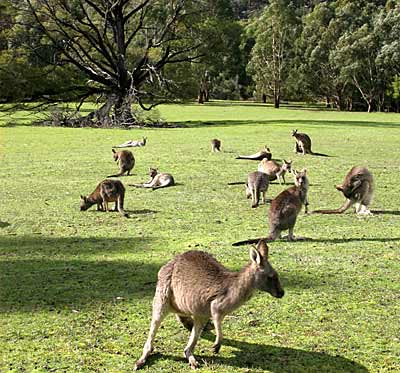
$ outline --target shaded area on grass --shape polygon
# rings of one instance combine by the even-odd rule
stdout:
[[[235,356],[229,357],[225,357],[212,354],[201,354],[201,356],[194,354],[198,359],[201,363],[201,368],[206,363],[208,365],[217,364],[240,368],[256,369],[270,372],[281,373],[305,372],[309,373],[313,372],[318,373],[322,372],[367,373],[368,369],[361,364],[338,355],[334,356],[323,352],[316,352],[284,347],[269,345],[265,345],[230,339],[224,339],[222,343],[222,350],[226,345],[236,349],[231,353]],[[161,357],[164,361],[167,359],[184,363],[187,361],[183,358],[179,358],[177,350],[177,356],[164,355],[158,353],[150,356],[145,365],[149,367],[156,364]],[[203,333],[203,337],[211,341],[215,338],[211,333]],[[196,349],[200,349],[200,344]]]
[[[191,128],[196,127],[207,127],[211,126],[220,127],[238,126],[251,125],[288,125],[293,124],[293,126],[299,126],[303,125],[320,127],[324,125],[328,127],[335,126],[342,127],[351,126],[360,127],[393,128],[400,128],[400,123],[386,122],[362,121],[351,121],[329,120],[309,120],[289,119],[275,120],[277,119],[267,120],[228,120],[198,121],[190,121],[172,122],[179,127],[187,127]],[[319,151],[317,149],[312,151]]]
[[[152,297],[160,265],[147,263],[136,260],[129,260],[113,259],[113,254],[123,254],[129,258],[141,251],[148,249],[150,240],[138,237],[117,239],[113,238],[44,238],[32,236],[23,237],[0,237],[0,281],[1,285],[0,300],[0,312],[30,311],[39,309],[56,310],[54,309],[88,307],[99,302],[111,302],[117,297],[142,299],[144,297]]]

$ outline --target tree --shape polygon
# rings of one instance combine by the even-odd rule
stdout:
[[[160,90],[168,90],[168,83],[163,76],[163,69],[168,65],[191,61],[197,58],[196,50],[198,46],[190,35],[191,25],[196,23],[194,10],[192,2],[183,0],[143,0],[139,1],[119,0],[79,0],[26,0],[13,2],[18,11],[32,17],[51,45],[57,52],[55,65],[72,65],[88,79],[83,91],[78,95],[82,101],[95,94],[105,96],[105,104],[91,116],[103,123],[115,122],[125,125],[133,124],[134,120],[131,109],[132,102],[136,102],[146,110],[158,103]],[[143,100],[151,100],[151,105],[147,108]]]
[[[273,98],[275,108],[279,108],[281,99],[293,60],[293,45],[300,26],[293,3],[286,0],[272,0],[260,17],[256,19],[248,25],[247,30],[249,37],[254,37],[255,43],[251,51],[251,58],[248,66],[249,70],[253,75],[253,79],[256,83],[256,89],[263,97],[268,96]]]

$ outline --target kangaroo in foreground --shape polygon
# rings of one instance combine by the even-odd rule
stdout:
[[[174,179],[172,175],[168,173],[158,173],[157,169],[151,168],[149,168],[149,173],[150,179],[148,182],[141,184],[130,184],[131,186],[147,188],[152,188],[153,190],[165,187],[172,186],[175,184]]]
[[[110,202],[115,202],[115,211],[119,211],[122,216],[128,217],[128,214],[123,210],[125,192],[125,188],[122,183],[118,180],[114,180],[106,179],[98,184],[95,190],[91,194],[86,197],[81,195],[80,210],[85,211],[97,203],[97,211],[109,211],[108,204]]]
[[[268,175],[269,179],[269,181],[272,181],[278,179],[278,180],[281,185],[282,180],[284,184],[286,184],[285,177],[285,173],[287,172],[291,172],[292,161],[290,159],[289,161],[283,160],[283,161],[282,165],[280,165],[275,161],[271,160],[263,159],[258,166],[258,171],[262,172]]]
[[[147,141],[147,137],[143,137],[142,140],[129,140],[122,144],[115,146],[113,146],[113,148],[117,148],[132,147],[141,147],[145,146]]]
[[[117,151],[117,152],[113,149],[112,148],[113,156],[114,160],[119,162],[120,171],[118,174],[106,176],[109,177],[117,177],[121,176],[126,172],[128,177],[130,173],[130,172],[133,168],[135,164],[135,159],[132,153],[133,152],[127,151],[129,150]]]
[[[272,200],[269,212],[269,227],[270,231],[269,236],[264,240],[273,241],[280,237],[282,231],[289,230],[289,234],[286,238],[290,241],[303,239],[299,237],[296,239],[293,233],[297,217],[303,205],[305,206],[305,213],[308,213],[308,202],[307,197],[309,181],[308,183],[306,168],[299,172],[293,170],[295,185],[283,191],[276,197]],[[260,238],[235,242],[232,246],[237,246],[257,242]]]
[[[204,327],[211,317],[215,326],[216,338],[212,348],[215,353],[219,352],[223,336],[221,325],[224,317],[232,312],[250,299],[255,289],[269,292],[273,297],[280,298],[284,297],[284,291],[280,283],[278,274],[268,261],[268,248],[265,241],[260,241],[256,248],[250,247],[250,263],[239,272],[233,272],[227,269],[209,254],[201,251],[189,251],[177,256],[160,269],[153,304],[152,320],[147,340],[144,346],[142,357],[136,362],[135,369],[140,369],[145,363],[147,358],[153,350],[153,343],[158,329],[165,316],[170,312],[177,314],[178,319],[188,325],[193,324],[188,343],[184,350],[184,355],[193,370],[199,366],[193,354],[194,349]]]
[[[372,200],[374,188],[373,176],[369,170],[366,167],[354,166],[347,174],[342,184],[335,186],[337,190],[341,191],[346,198],[346,200],[340,208],[332,210],[316,210],[312,213],[333,214],[341,214],[355,204],[355,213],[362,215],[366,215],[371,214],[369,207]]]
[[[256,171],[248,174],[248,180],[246,186],[246,198],[252,198],[252,208],[258,207],[260,197],[260,193],[262,193],[262,203],[266,204],[265,203],[265,195],[268,189],[269,183],[268,175],[262,172]]]
[[[269,160],[271,160],[272,156],[272,154],[269,148],[265,146],[264,149],[263,149],[256,153],[248,156],[239,156],[235,158],[238,159],[257,160],[261,160],[265,158]]]
[[[212,152],[218,152],[216,151],[220,152],[221,151],[220,147],[221,149],[221,141],[217,139],[212,139],[211,142],[211,148]]]

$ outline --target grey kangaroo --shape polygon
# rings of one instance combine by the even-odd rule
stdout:
[[[248,174],[248,180],[246,184],[246,198],[252,198],[252,208],[255,208],[259,206],[260,193],[262,193],[262,203],[265,203],[265,195],[268,189],[269,183],[268,175],[262,172],[256,171]]]
[[[305,213],[308,213],[308,202],[307,197],[309,181],[308,183],[306,168],[299,172],[293,170],[295,185],[283,191],[276,197],[272,200],[269,212],[269,225],[270,231],[269,236],[265,239],[269,241],[273,241],[280,237],[282,231],[289,230],[289,234],[286,238],[290,241],[303,239],[299,237],[296,239],[293,233],[297,217],[303,205],[305,206]],[[235,242],[232,246],[238,246],[257,242],[260,238]]]
[[[235,158],[237,159],[258,160],[261,160],[265,158],[269,160],[272,158],[272,154],[269,148],[265,146],[264,149],[263,149],[256,153],[251,155],[245,156],[239,156]]]
[[[112,147],[116,148],[133,147],[141,147],[145,146],[147,141],[147,137],[143,137],[142,140],[129,140],[122,144],[115,146]]]
[[[220,152],[221,150],[221,141],[217,139],[213,139],[212,141],[211,139],[211,148],[212,152]]]
[[[298,129],[292,131],[292,136],[295,137],[296,142],[294,152],[297,153],[302,153],[303,155],[308,154],[313,154],[312,150],[311,149],[311,145],[312,145],[310,137],[307,134],[303,133],[298,133]]]
[[[109,177],[118,177],[123,175],[126,173],[128,177],[130,173],[130,172],[133,168],[135,164],[135,159],[131,151],[126,150],[120,151],[116,151],[112,148],[113,156],[114,160],[119,162],[120,171],[118,174],[106,176]]]
[[[374,188],[374,181],[371,173],[366,167],[355,166],[346,175],[342,184],[340,185],[335,185],[336,189],[342,192],[346,199],[344,203],[340,208],[331,210],[316,210],[312,213],[331,214],[341,214],[355,204],[355,213],[362,215],[366,215],[371,214],[369,207],[372,200]]]
[[[199,366],[193,354],[194,349],[204,327],[211,317],[215,326],[216,338],[212,348],[215,353],[219,352],[223,338],[221,325],[224,317],[232,312],[250,299],[255,289],[269,292],[273,297],[280,298],[284,297],[284,291],[280,283],[278,274],[268,261],[268,248],[265,241],[260,241],[256,248],[250,247],[250,263],[239,272],[233,272],[227,269],[209,254],[201,251],[189,251],[177,256],[162,267],[158,273],[158,279],[153,304],[152,319],[148,336],[142,355],[135,365],[136,370],[142,368],[153,349],[153,343],[158,329],[165,316],[170,312],[175,313],[180,321],[193,325],[188,343],[184,350],[184,355],[193,370]]]
[[[174,179],[172,175],[168,173],[158,173],[157,169],[151,168],[149,168],[149,173],[150,179],[148,182],[141,184],[130,184],[131,186],[147,188],[152,188],[153,190],[170,186],[172,186],[175,184]]]
[[[278,179],[279,183],[286,183],[285,178],[285,172],[291,172],[292,162],[291,160],[287,161],[283,159],[282,165],[275,161],[271,160],[263,159],[258,166],[258,171],[262,172],[268,175],[270,181]]]
[[[109,211],[108,204],[110,202],[115,202],[115,211],[119,211],[122,216],[128,217],[123,208],[124,204],[125,188],[122,183],[118,180],[112,180],[106,179],[99,183],[94,191],[86,197],[81,195],[80,210],[85,211],[97,203],[97,211]]]

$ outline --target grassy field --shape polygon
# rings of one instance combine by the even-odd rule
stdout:
[[[235,241],[264,236],[268,233],[267,204],[253,210],[244,195],[244,186],[227,184],[246,180],[247,173],[256,169],[258,163],[234,159],[239,154],[251,154],[268,144],[275,159],[291,158],[296,169],[307,167],[310,181],[310,209],[337,207],[344,201],[342,195],[333,188],[354,164],[367,166],[375,175],[376,191],[372,207],[374,216],[361,218],[350,212],[340,216],[299,215],[294,234],[311,238],[304,242],[277,241],[270,244],[271,262],[280,275],[287,295],[279,300],[259,292],[245,305],[225,320],[223,326],[225,338],[219,356],[211,352],[213,333],[205,333],[194,351],[203,372],[400,372],[400,241],[399,170],[400,114],[343,113],[286,107],[278,110],[254,104],[215,103],[207,105],[168,105],[160,107],[160,115],[170,122],[185,124],[186,128],[117,130],[30,127],[32,116],[22,112],[0,118],[1,197],[0,232],[0,372],[131,372],[146,339],[157,272],[161,266],[178,253],[191,249],[206,250],[231,269],[238,270],[248,262],[248,247],[231,247]],[[100,213],[93,208],[85,212],[79,212],[79,195],[91,193],[99,181],[118,170],[112,158],[111,145],[148,136],[148,146],[133,150],[137,162],[132,176],[120,178],[127,187],[125,206],[131,218],[121,218],[118,213]],[[155,350],[144,371],[185,372],[189,369],[182,352],[189,334],[169,315],[157,337]],[[173,174],[178,186],[155,191],[132,188],[127,185],[147,180],[147,169],[151,166]],[[293,154],[294,142],[290,131],[295,128],[312,136],[314,150],[331,157],[303,156]],[[213,137],[221,138],[223,153],[211,154],[209,143]],[[273,183],[268,190],[268,198],[276,196],[285,186]]]

